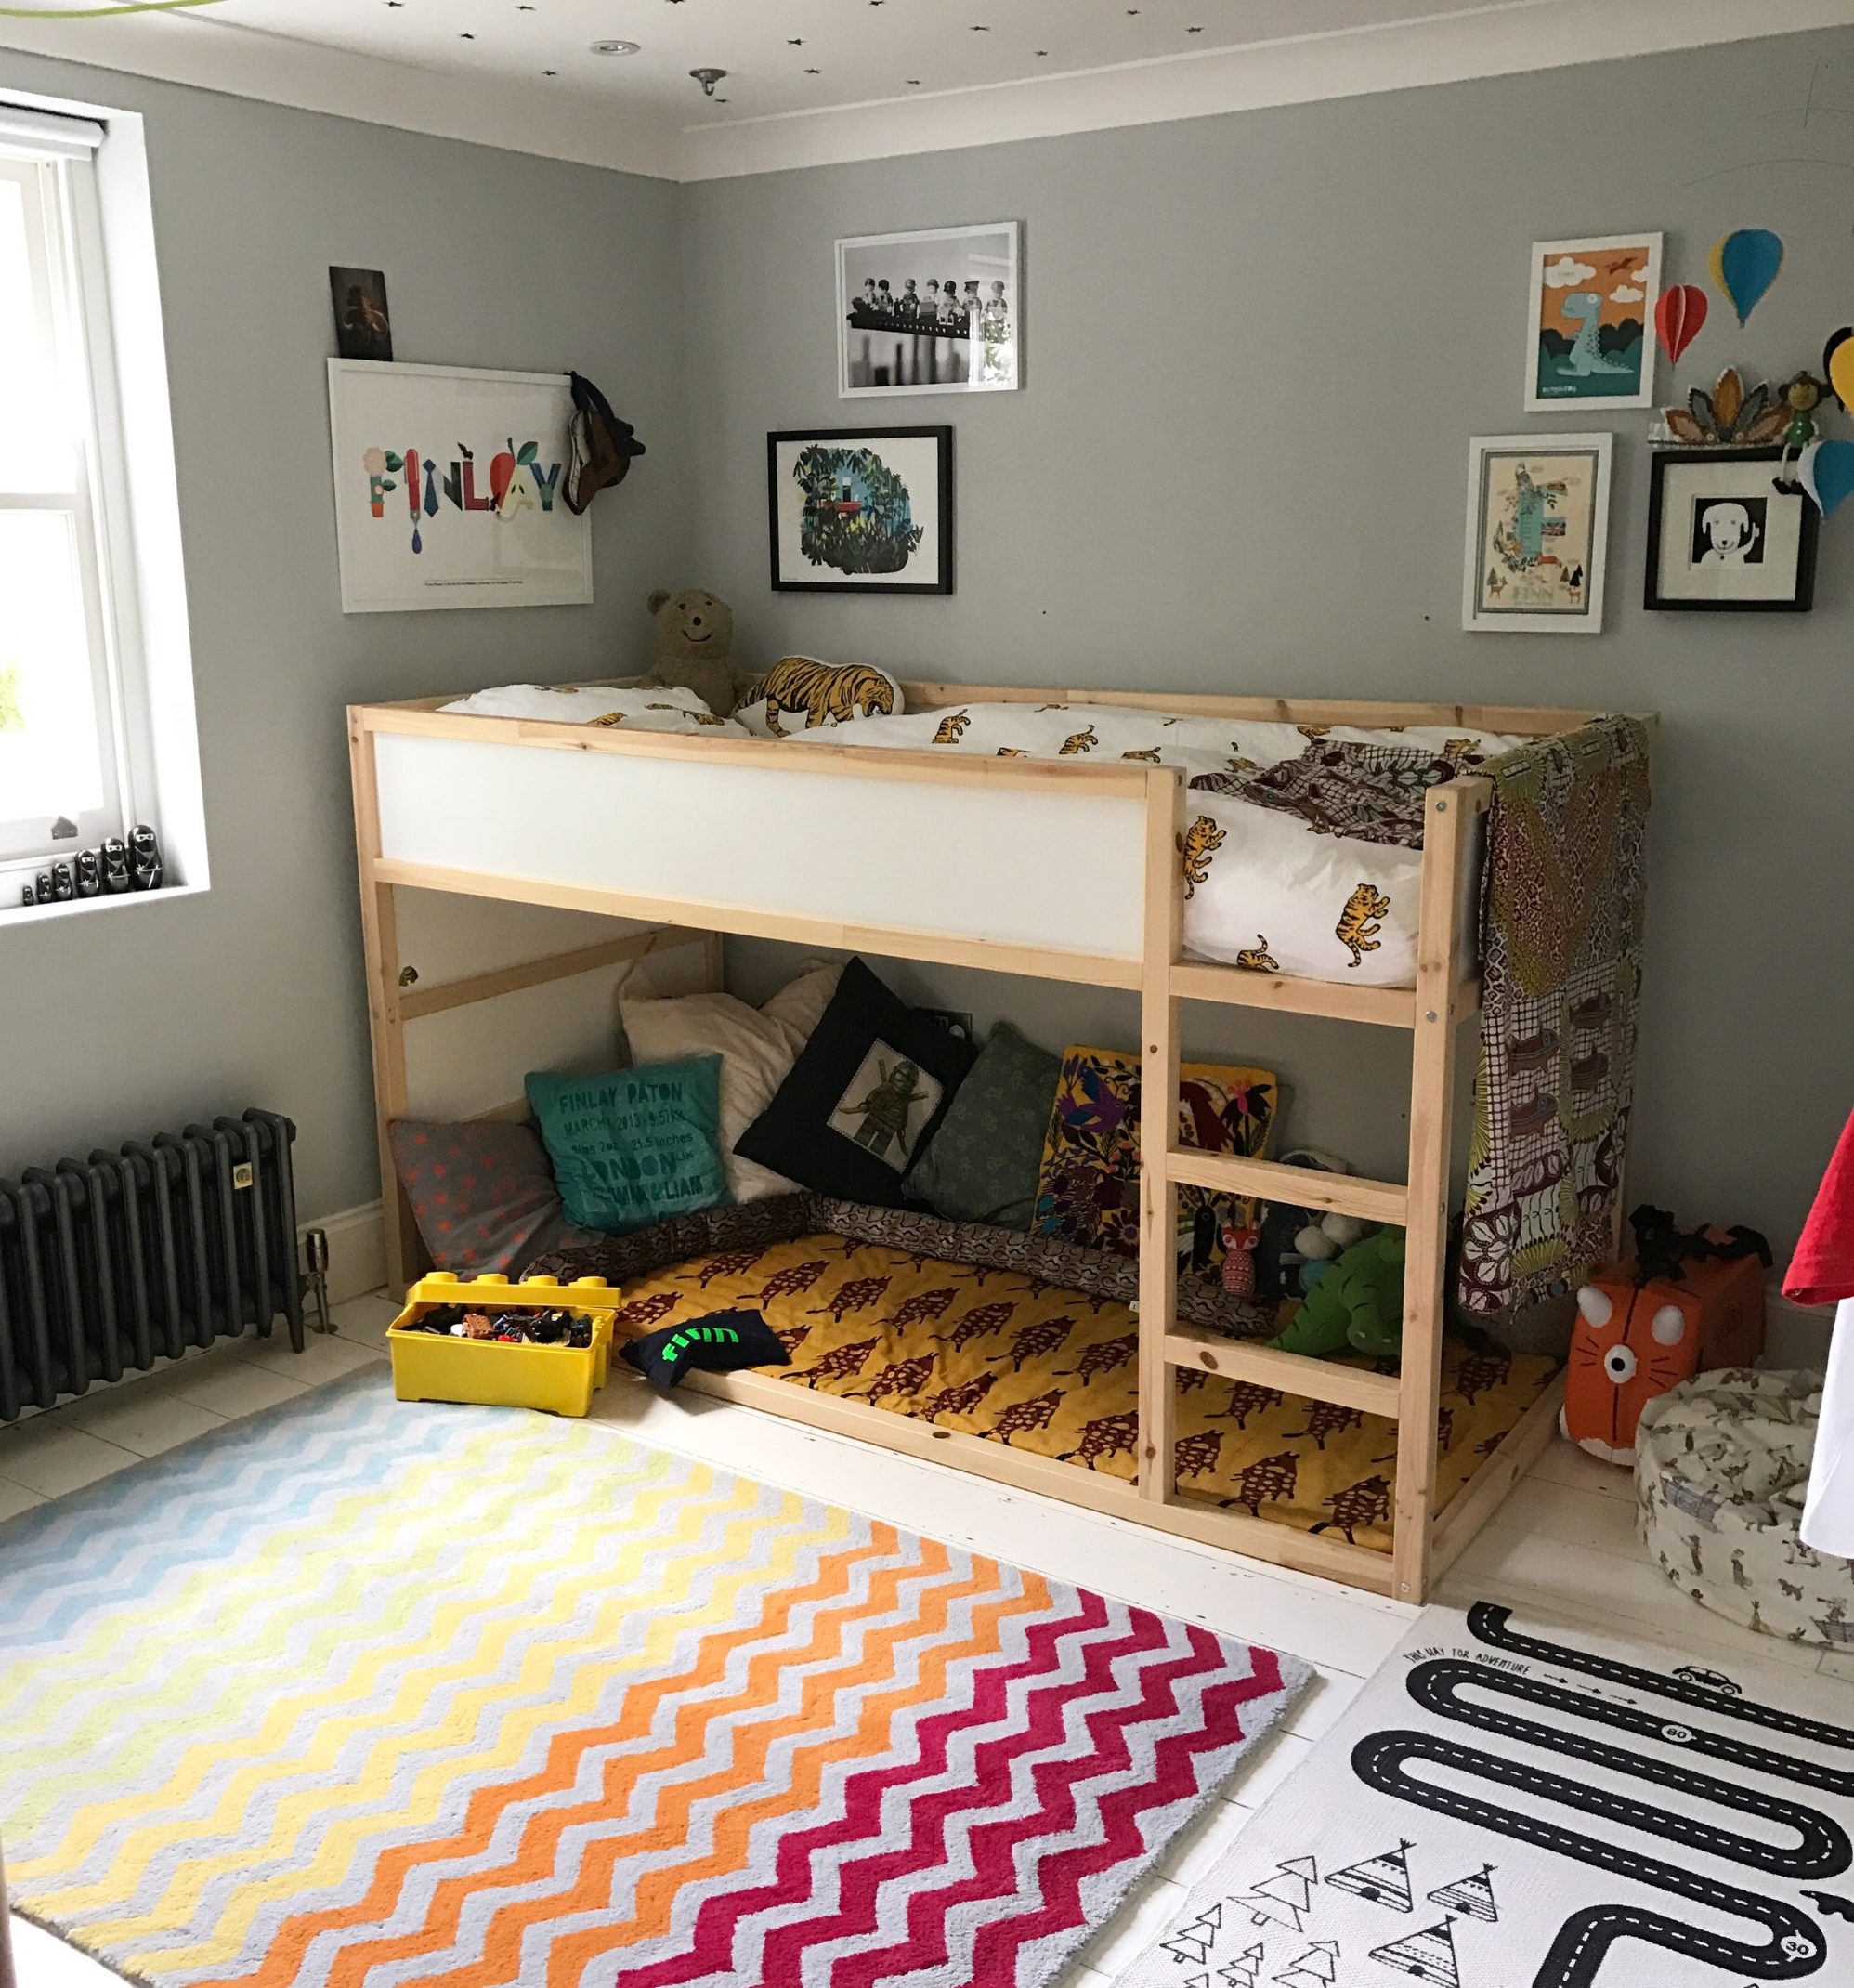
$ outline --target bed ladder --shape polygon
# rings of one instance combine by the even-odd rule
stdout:
[[[1180,1060],[1180,1001],[1193,999],[1407,1028],[1413,1032],[1407,1184],[1388,1183],[1180,1148],[1175,1111],[1142,1111],[1140,1275],[1140,1492],[1164,1506],[1179,1503],[1175,1471],[1176,1368],[1188,1367],[1395,1419],[1394,1542],[1386,1580],[1384,1554],[1330,1537],[1330,1570],[1414,1604],[1425,1601],[1433,1579],[1521,1472],[1537,1443],[1532,1416],[1460,1494],[1439,1527],[1434,1513],[1448,1219],[1456,1109],[1458,1025],[1481,1011],[1473,940],[1480,821],[1491,804],[1492,781],[1473,775],[1432,787],[1427,799],[1415,990],[1345,987],[1181,960],[1184,883],[1177,854],[1186,791],[1177,774],[1155,774],[1148,788],[1142,1000],[1143,1095],[1177,1096]],[[1330,1210],[1405,1228],[1407,1246],[1401,1373],[1390,1376],[1238,1341],[1179,1324],[1176,1301],[1176,1190],[1185,1184]],[[1280,1533],[1270,1522],[1230,1516],[1260,1547],[1268,1545],[1251,1527]]]

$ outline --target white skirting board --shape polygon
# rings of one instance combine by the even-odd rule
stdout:
[[[379,1289],[385,1283],[385,1249],[382,1202],[378,1200],[299,1223],[299,1238],[313,1227],[325,1231],[329,1247],[329,1303],[338,1304]]]

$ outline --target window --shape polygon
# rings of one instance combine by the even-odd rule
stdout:
[[[93,151],[104,134],[96,124],[0,110],[0,880],[6,886],[0,908],[20,903],[20,883],[39,869],[111,836],[125,835],[136,820],[137,749],[127,720],[126,677],[137,662],[133,586],[120,602],[111,582],[115,567],[129,567],[119,431]]]

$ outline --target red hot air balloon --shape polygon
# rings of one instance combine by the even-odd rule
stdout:
[[[1693,284],[1670,287],[1658,300],[1654,314],[1656,334],[1671,363],[1676,364],[1706,321],[1709,305],[1704,292]]]

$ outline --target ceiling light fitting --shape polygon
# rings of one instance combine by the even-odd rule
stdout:
[[[688,74],[699,84],[706,97],[712,98],[717,85],[729,74],[725,70],[713,67],[704,67],[692,70]]]
[[[633,41],[619,39],[597,40],[590,46],[591,52],[596,55],[613,57],[628,57],[641,53],[641,45]]]

